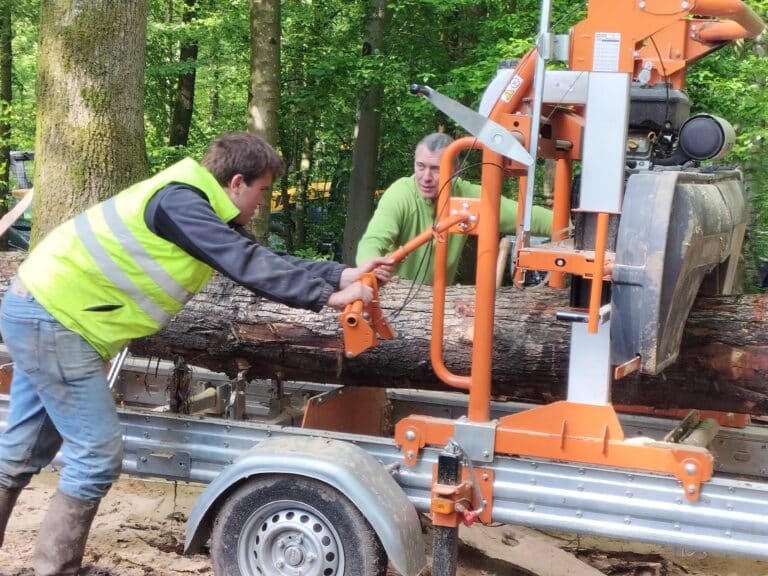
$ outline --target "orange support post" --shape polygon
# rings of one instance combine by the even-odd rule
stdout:
[[[598,332],[599,313],[601,305],[603,277],[604,273],[605,257],[609,219],[609,213],[599,213],[597,217],[597,226],[595,242],[595,253],[594,268],[591,285],[588,326],[588,332],[594,334]]]
[[[489,420],[490,408],[493,334],[496,290],[495,273],[498,254],[499,216],[503,173],[503,159],[501,155],[486,148],[483,153],[482,182],[480,220],[483,224],[479,234],[476,278],[475,317],[472,358],[471,386],[469,398],[468,417],[470,421],[485,422]]]
[[[433,369],[438,378],[450,386],[461,389],[468,390],[471,384],[470,377],[457,375],[449,371],[445,365],[443,357],[444,318],[445,310],[445,294],[447,282],[447,249],[448,231],[442,231],[436,235],[435,252],[435,259],[433,283],[433,306],[432,333],[430,349],[430,355]],[[450,202],[450,184],[453,174],[454,160],[460,151],[482,146],[475,138],[466,137],[457,140],[450,144],[444,151],[441,161],[439,181],[439,188],[440,192],[436,202],[438,209],[436,216],[440,222],[449,216]]]
[[[551,239],[553,243],[557,243],[567,238],[570,221],[570,198],[572,174],[572,164],[571,160],[563,158],[556,159],[554,186],[552,235]],[[561,289],[565,287],[565,275],[561,272],[552,272],[549,282],[550,287]]]

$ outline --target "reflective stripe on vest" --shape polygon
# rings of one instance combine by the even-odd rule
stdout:
[[[165,311],[143,292],[129,277],[110,256],[100,243],[85,212],[73,218],[78,236],[100,270],[115,286],[127,295],[154,321],[162,326],[170,322],[173,315]],[[167,292],[169,296],[178,301],[182,294],[190,294],[184,288],[178,285],[164,270],[158,275],[159,265],[144,249],[118,216],[114,204],[114,198],[103,203],[105,219],[113,233],[127,253],[131,255],[149,277]],[[177,288],[166,289],[169,279]],[[119,220],[119,225],[115,228],[115,220]],[[150,267],[146,266],[147,261],[151,262]]]
[[[126,251],[151,279],[156,284],[165,291],[167,295],[183,306],[194,294],[187,290],[172,277],[148,252],[124,222],[118,213],[115,198],[113,197],[102,203],[102,209],[105,220],[115,237]]]

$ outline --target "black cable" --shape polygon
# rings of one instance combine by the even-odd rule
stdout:
[[[665,110],[665,122],[669,122],[670,99],[669,84],[669,77],[666,71],[662,57],[659,49],[652,35],[648,37],[650,41],[653,46],[659,60],[659,64],[663,75],[666,93]]]
[[[421,272],[425,265],[428,267],[431,262],[433,252],[431,249],[432,239],[424,245],[429,249],[422,255],[422,259],[417,268],[417,271],[408,292],[404,298],[402,303],[395,311],[390,314],[390,319],[396,319],[407,305],[415,299],[424,284],[424,276]],[[487,165],[496,167],[503,170],[503,166],[495,163],[483,162],[474,163],[466,165],[466,156],[461,165],[449,178],[438,191],[438,199],[446,185],[451,184],[455,178],[468,170],[479,166],[483,166]],[[438,224],[437,215],[442,211],[436,209],[435,217],[433,221],[433,229]],[[446,197],[446,202],[451,197]],[[422,280],[416,280],[421,276]]]

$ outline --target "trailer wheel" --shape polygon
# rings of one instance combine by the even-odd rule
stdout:
[[[227,499],[215,519],[212,535],[211,553],[216,576],[286,576],[298,574],[305,576],[384,576],[387,568],[386,554],[376,534],[357,508],[339,491],[319,481],[299,476],[269,475],[255,478],[238,487]]]

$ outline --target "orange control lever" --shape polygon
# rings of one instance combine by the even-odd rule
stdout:
[[[397,335],[388,323],[380,306],[378,294],[378,284],[376,276],[371,272],[361,275],[357,281],[371,288],[373,292],[373,299],[366,305],[360,300],[348,304],[339,317],[343,330],[343,337],[345,354],[348,358],[352,358],[378,344],[379,339],[392,339]]]
[[[347,358],[352,358],[378,344],[379,339],[386,340],[395,338],[396,334],[387,321],[381,308],[378,293],[378,282],[374,273],[370,272],[362,275],[357,281],[373,289],[373,299],[367,306],[360,300],[347,305],[339,317],[343,331],[344,352]],[[393,252],[389,256],[397,262],[404,260],[408,255],[440,233],[459,223],[468,219],[469,214],[455,214],[441,221],[435,226],[426,230]]]

